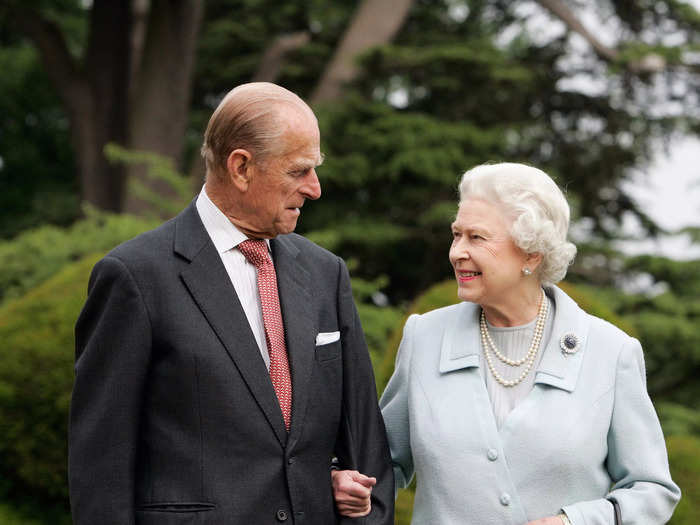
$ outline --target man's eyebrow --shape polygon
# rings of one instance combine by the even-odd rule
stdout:
[[[325,155],[324,153],[320,153],[320,157],[317,160],[316,166],[321,166],[323,163],[325,159]]]

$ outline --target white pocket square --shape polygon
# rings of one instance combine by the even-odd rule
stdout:
[[[325,345],[336,341],[340,339],[340,334],[339,330],[334,332],[322,332],[317,334],[316,339],[316,346]]]

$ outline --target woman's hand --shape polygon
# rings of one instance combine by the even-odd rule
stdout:
[[[331,473],[334,497],[339,514],[343,516],[354,518],[365,516],[371,511],[371,501],[370,499],[372,488],[376,483],[376,478],[366,476],[354,470],[332,470]]]
[[[557,516],[550,516],[552,517],[547,517],[528,522],[526,525],[563,525],[563,521]]]

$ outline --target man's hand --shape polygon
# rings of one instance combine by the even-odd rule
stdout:
[[[365,516],[371,511],[371,501],[370,499],[372,488],[376,483],[376,478],[363,475],[357,471],[343,470],[332,470],[331,472],[334,497],[338,511],[343,516],[354,518]]]

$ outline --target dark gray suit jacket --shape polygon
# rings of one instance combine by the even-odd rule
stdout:
[[[90,280],[88,298],[76,326],[76,374],[71,410],[69,445],[70,496],[74,522],[79,525],[261,524],[286,523],[328,525],[340,521],[335,514],[329,468],[331,457],[338,456],[341,466],[378,477],[371,516],[354,522],[393,524],[393,475],[369,357],[353,300],[347,270],[341,259],[296,234],[284,235],[271,241],[276,270],[293,383],[292,427],[287,434],[272,383],[245,315],[222,262],[202,224],[193,202],[175,219],[114,249],[94,267]],[[316,347],[317,333],[340,331],[340,341]]]

